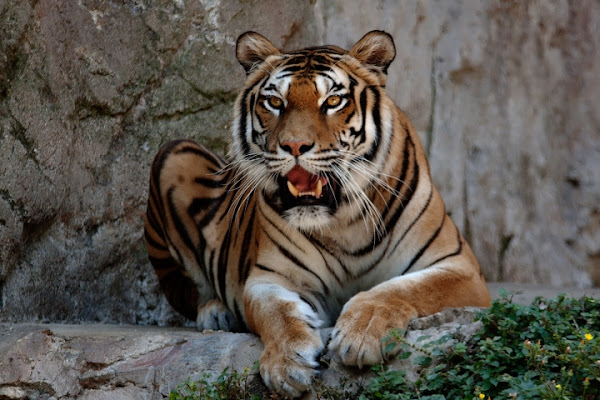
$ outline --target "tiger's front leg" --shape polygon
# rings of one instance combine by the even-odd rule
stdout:
[[[244,292],[244,301],[246,317],[249,327],[260,336],[265,348],[259,360],[261,375],[266,385],[272,390],[294,397],[300,396],[312,383],[319,365],[317,359],[323,350],[324,346],[317,329],[321,326],[322,322],[319,317],[307,303],[301,300],[300,296],[282,285],[268,280],[254,279],[249,279]]]
[[[447,308],[469,306],[488,307],[490,302],[489,293],[481,276],[466,269],[443,266],[444,268],[431,267],[425,270],[391,279],[378,285],[367,291],[358,293],[346,303],[332,333],[329,348],[344,365],[360,367],[378,364],[385,361],[395,353],[386,353],[384,339],[389,336],[391,329],[404,330],[412,319],[433,314]],[[396,345],[396,352],[401,349]]]

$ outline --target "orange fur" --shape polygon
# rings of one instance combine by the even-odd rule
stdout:
[[[446,307],[487,306],[490,302],[489,293],[471,249],[447,214],[441,197],[431,179],[428,162],[413,126],[385,93],[386,70],[396,54],[391,36],[376,30],[366,35],[348,52],[331,45],[282,54],[266,38],[251,32],[239,37],[236,54],[247,72],[247,82],[236,102],[229,164],[197,143],[187,140],[170,142],[161,149],[153,163],[145,231],[148,252],[168,300],[179,311],[197,321],[198,329],[251,330],[260,336],[266,348],[260,358],[260,372],[269,388],[296,397],[309,387],[316,372],[323,344],[317,330],[320,326],[335,325],[329,346],[343,363],[360,367],[385,361],[382,340],[393,329],[404,329],[413,318],[434,313]],[[305,192],[293,192],[297,183]]]

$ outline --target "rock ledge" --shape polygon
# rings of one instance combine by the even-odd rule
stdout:
[[[226,367],[240,371],[253,366],[264,347],[256,335],[218,332],[197,332],[191,329],[108,325],[52,325],[30,324],[0,324],[0,394],[1,399],[161,399],[188,377],[196,379],[207,373],[217,377]],[[431,341],[448,334],[464,339],[471,337],[480,326],[480,322],[473,322],[476,309],[448,309],[440,313],[413,321],[406,336],[408,343],[417,343],[417,339],[427,334]],[[338,365],[327,354],[323,357],[329,367],[323,371],[322,378],[325,384],[335,386],[343,375],[353,378],[364,376],[369,372],[350,370]],[[391,367],[407,369],[408,377],[415,373],[408,361],[396,361]],[[324,329],[321,334],[328,336],[330,329]],[[420,346],[427,341],[419,341]]]

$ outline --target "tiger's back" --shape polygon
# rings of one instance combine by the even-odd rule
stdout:
[[[266,347],[261,359],[261,374],[269,387],[295,397],[310,385],[323,344],[315,328],[335,324],[330,345],[344,364],[362,366],[383,361],[381,340],[392,328],[404,329],[412,318],[437,312],[446,307],[489,305],[489,294],[471,250],[446,212],[439,192],[433,185],[424,151],[408,119],[391,101],[384,90],[387,67],[396,55],[390,35],[376,31],[369,33],[348,52],[333,46],[311,48],[283,54],[259,34],[247,33],[238,38],[237,57],[247,72],[247,81],[236,102],[229,163],[193,141],[172,141],[162,148],[152,165],[146,234],[149,255],[167,297],[175,309],[196,320],[199,329],[251,330],[259,334]]]

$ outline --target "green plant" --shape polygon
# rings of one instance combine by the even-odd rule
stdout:
[[[478,314],[484,327],[467,343],[458,343],[444,351],[425,349],[425,356],[433,355],[439,357],[440,363],[422,371],[416,382],[406,382],[387,391],[409,393],[400,398],[379,391],[367,398],[388,399],[416,399],[435,398],[458,399],[600,399],[600,301],[590,298],[574,299],[562,295],[552,301],[538,298],[529,306],[515,305],[505,293],[503,299],[493,303],[491,308]],[[370,387],[390,378],[380,372]],[[395,336],[395,342],[406,347],[402,337]]]
[[[226,367],[216,379],[212,379],[211,375],[207,373],[203,374],[199,380],[193,381],[189,378],[169,394],[169,400],[218,400],[223,399],[258,400],[262,399],[259,395],[251,393],[250,386],[251,377],[249,368],[246,368],[241,374],[235,370],[230,372]]]

